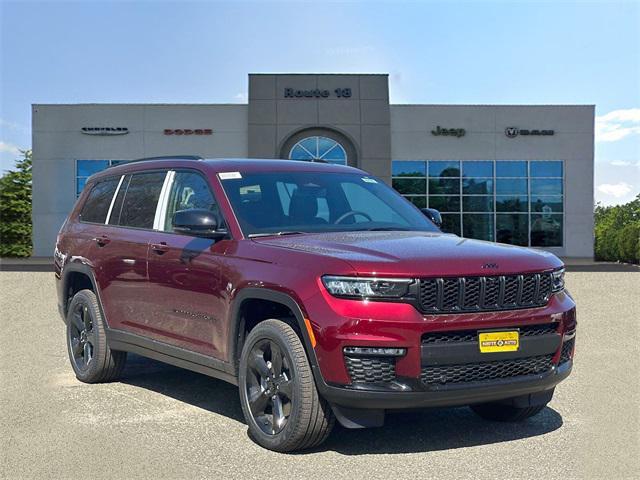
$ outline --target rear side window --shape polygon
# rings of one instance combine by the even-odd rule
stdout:
[[[131,175],[122,201],[116,201],[119,211],[119,215],[115,214],[116,204],[113,210],[109,224],[117,224],[123,226],[139,228],[152,229],[153,227],[156,208],[166,174],[166,172],[152,172],[150,173],[141,173]],[[124,186],[124,182],[120,192],[122,192]]]
[[[119,181],[119,177],[96,183],[91,190],[83,207],[80,214],[80,220],[84,222],[97,223],[105,223],[108,211]]]

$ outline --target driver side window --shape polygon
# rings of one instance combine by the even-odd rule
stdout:
[[[219,217],[220,226],[224,227],[217,203],[209,186],[207,181],[201,174],[194,172],[183,172],[177,171],[175,174],[169,196],[164,224],[164,231],[173,232],[172,223],[173,215],[179,210],[200,209],[208,210],[215,213]]]

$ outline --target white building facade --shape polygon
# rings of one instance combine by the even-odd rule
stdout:
[[[323,161],[353,165],[383,179],[419,207],[435,207],[443,213],[444,230],[469,238],[543,248],[564,257],[593,258],[594,105],[389,105],[387,75],[253,74],[249,76],[249,104],[107,104],[33,105],[33,236],[35,256],[51,256],[57,232],[89,175],[116,163],[146,157],[193,154],[206,158],[286,158],[298,161]]]

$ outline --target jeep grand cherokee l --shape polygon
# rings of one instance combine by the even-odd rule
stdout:
[[[136,161],[107,169],[91,177],[58,236],[54,258],[60,311],[66,324],[68,354],[78,380],[89,383],[115,380],[123,369],[128,351],[228,381],[239,386],[240,401],[252,439],[269,450],[288,451],[316,446],[327,438],[336,419],[347,428],[382,426],[386,410],[468,405],[479,415],[493,421],[518,421],[536,414],[551,400],[555,386],[569,375],[572,365],[576,324],[575,303],[565,289],[563,264],[552,253],[462,238],[439,231],[437,211],[422,212],[378,179],[356,168],[316,163],[270,160],[206,160],[167,158]]]

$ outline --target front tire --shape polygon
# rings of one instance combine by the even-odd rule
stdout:
[[[268,449],[281,452],[286,452],[314,447],[324,442],[331,432],[335,419],[330,405],[318,395],[311,369],[303,346],[296,332],[284,322],[272,319],[261,322],[248,335],[241,354],[239,369],[239,389],[241,406],[252,438],[260,445]]]
[[[484,404],[472,405],[470,408],[481,417],[487,420],[503,422],[519,422],[536,415],[542,411],[546,406],[546,404],[526,407],[516,407],[509,405],[497,403],[486,403]]]
[[[126,352],[110,350],[107,342],[104,323],[97,297],[93,291],[86,289],[75,294],[69,306],[66,322],[67,326],[67,345],[70,362],[77,379],[85,383],[96,383],[109,382],[118,378],[124,368],[126,360]]]

